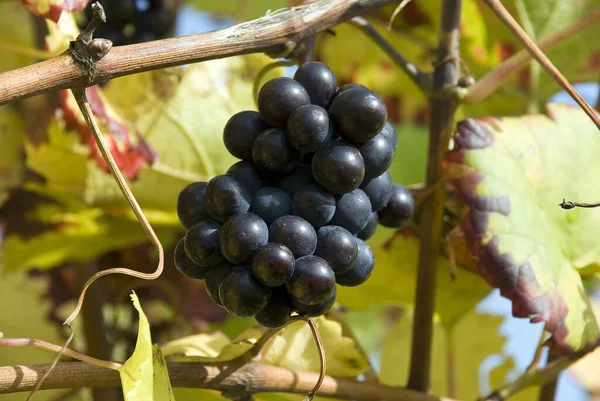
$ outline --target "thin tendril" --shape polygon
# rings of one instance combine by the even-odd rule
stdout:
[[[276,61],[265,66],[259,71],[254,79],[253,84],[253,91],[255,103],[258,107],[258,94],[262,80],[267,73],[272,70],[279,67],[292,66],[296,64],[296,60],[283,60],[281,61]]]

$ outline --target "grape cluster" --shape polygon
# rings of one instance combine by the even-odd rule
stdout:
[[[114,45],[123,45],[144,42],[164,38],[175,22],[177,16],[164,4],[163,0],[149,0],[145,1],[133,0],[99,0],[106,13],[107,23],[98,25],[94,36],[111,40]],[[81,23],[83,29],[92,19],[91,1],[85,11],[86,20]]]
[[[330,309],[336,299],[336,285],[358,286],[369,278],[374,268],[374,254],[365,241],[373,235],[378,225],[400,228],[413,216],[415,202],[407,188],[393,182],[388,171],[398,142],[396,131],[386,120],[387,112],[384,102],[377,94],[362,85],[350,84],[338,88],[334,74],[325,64],[310,61],[300,67],[293,78],[279,77],[267,82],[258,93],[258,111],[242,111],[231,117],[223,131],[224,144],[230,153],[241,160],[230,167],[226,174],[217,176],[209,181],[190,184],[181,191],[177,204],[178,217],[188,231],[175,250],[175,264],[180,272],[193,278],[204,279],[209,296],[234,316],[254,316],[258,322],[267,327],[278,327],[284,324],[294,312],[308,316],[320,316]]]

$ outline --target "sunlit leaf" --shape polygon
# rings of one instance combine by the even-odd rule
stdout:
[[[175,400],[171,386],[167,368],[163,355],[158,345],[152,345],[150,333],[150,327],[137,297],[134,292],[131,297],[135,308],[139,313],[139,326],[136,347],[132,355],[119,370],[124,397],[125,401],[173,401]]]
[[[35,36],[33,21],[28,10],[16,1],[0,2],[0,52],[2,52],[2,57],[0,57],[0,71],[3,72],[25,66],[31,64],[34,60],[29,50],[34,48]]]
[[[376,264],[373,275],[361,286],[349,288],[338,286],[338,301],[345,307],[359,309],[370,305],[382,303],[391,304],[413,305],[416,285],[416,273],[418,261],[418,241],[413,234],[405,232],[399,232],[385,244],[374,248],[374,252]],[[490,290],[484,281],[478,275],[466,270],[460,269],[456,281],[450,279],[451,271],[447,258],[441,257],[438,264],[438,276],[437,280],[436,311],[445,326],[450,327],[465,314],[469,312]]]
[[[238,0],[225,0],[216,2],[212,0],[186,0],[186,3],[194,6],[199,10],[209,12],[221,16],[229,16],[234,17],[239,20],[248,20],[258,18],[265,15],[270,12],[291,6],[293,0],[257,0],[242,2]]]
[[[587,274],[600,271],[600,253],[596,232],[600,222],[600,210],[578,209],[566,212],[557,206],[563,198],[588,201],[600,198],[593,171],[600,166],[597,156],[600,146],[597,128],[581,110],[562,105],[549,105],[548,109],[550,118],[542,115],[533,115],[520,118],[490,118],[482,120],[466,120],[459,123],[454,150],[446,155],[446,167],[450,183],[456,187],[458,198],[470,208],[462,220],[462,227],[471,251],[478,259],[478,266],[482,274],[491,285],[500,288],[502,295],[512,300],[514,316],[529,317],[534,322],[543,321],[557,346],[564,350],[578,350],[591,347],[598,342],[600,334],[579,274]]]

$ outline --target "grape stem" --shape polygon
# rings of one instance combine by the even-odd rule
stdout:
[[[89,86],[117,77],[174,66],[250,53],[265,53],[274,54],[301,43],[306,39],[339,23],[357,16],[397,2],[399,0],[319,0],[300,6],[294,7],[250,21],[219,30],[204,33],[171,38],[124,46],[115,46],[98,62],[94,64],[93,75],[75,61],[70,53],[66,52],[54,58],[25,67],[0,74],[0,105],[16,100],[43,93],[69,88]]]
[[[388,55],[409,77],[424,93],[428,93],[432,91],[432,75],[421,71],[414,64],[410,62],[381,34],[363,17],[358,16],[351,19],[350,23],[354,26],[358,28],[378,45],[381,49],[385,51]]]
[[[590,203],[577,202],[567,201],[563,198],[563,200],[559,205],[561,208],[567,210],[572,209],[576,207],[587,208],[593,208],[600,207],[600,202]]]
[[[497,16],[512,32],[516,37],[524,45],[527,50],[542,66],[546,71],[573,99],[586,113],[600,130],[600,116],[581,96],[569,82],[554,65],[538,46],[527,34],[499,0],[483,0]]]

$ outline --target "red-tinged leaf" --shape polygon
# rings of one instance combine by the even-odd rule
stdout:
[[[77,11],[82,10],[86,7],[90,0],[21,0],[23,4],[29,8],[34,13],[57,22],[61,16],[63,11]]]
[[[126,178],[130,180],[135,178],[140,169],[145,165],[150,165],[157,160],[157,156],[150,146],[141,136],[139,132],[123,122],[105,101],[97,85],[86,89],[86,93],[93,113],[103,127],[103,133],[106,138],[111,152],[119,168]],[[83,118],[72,94],[68,91],[61,91],[61,105],[67,129],[76,131],[79,135],[82,143],[87,143],[90,149],[91,156],[102,169],[109,173],[108,167],[98,149],[96,145],[90,129]]]
[[[532,322],[544,322],[556,346],[563,352],[591,349],[600,343],[600,333],[580,276],[597,273],[600,266],[600,244],[597,240],[600,223],[600,210],[581,210],[565,211],[557,207],[562,198],[593,200],[600,199],[596,176],[600,168],[600,137],[594,124],[581,110],[562,105],[550,105],[549,116],[533,115],[516,118],[488,118],[480,120],[467,119],[459,123],[453,149],[444,158],[449,182],[456,188],[456,197],[468,207],[461,224],[468,247],[477,260],[477,265],[482,275],[491,285],[500,289],[502,295],[513,301],[513,314],[517,317],[530,318]]]

